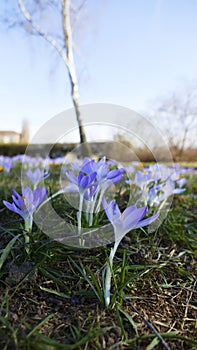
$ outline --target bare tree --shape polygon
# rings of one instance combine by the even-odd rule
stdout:
[[[162,99],[158,99],[157,106],[148,116],[161,128],[163,134],[166,138],[170,147],[174,153],[175,159],[180,159],[182,156],[186,148],[196,146],[194,144],[196,140],[194,136],[195,130],[197,131],[197,86],[191,86],[176,92],[172,93],[171,96]]]
[[[79,130],[80,139],[80,143],[83,144],[82,151],[83,149],[83,155],[90,155],[90,149],[87,143],[85,132],[80,111],[78,82],[74,60],[73,47],[73,37],[72,32],[79,18],[79,16],[86,2],[87,1],[82,0],[79,4],[79,0],[71,3],[71,0],[32,0],[27,2],[28,6],[26,4],[24,0],[17,0],[20,11],[19,15],[22,15],[22,18],[18,17],[12,24],[12,27],[17,25],[24,29],[29,34],[35,35],[44,40],[55,50],[66,66],[71,87],[71,95]]]
[[[120,132],[114,135],[114,141],[118,143],[122,144],[129,149],[133,149],[134,148],[131,142],[131,140],[129,140],[127,135],[124,135],[124,133],[120,133]]]

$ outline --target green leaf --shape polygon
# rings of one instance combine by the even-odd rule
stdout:
[[[36,330],[40,328],[52,318],[56,315],[55,314],[51,314],[49,315],[37,325],[29,332],[27,336],[28,338],[33,334],[37,331]]]
[[[103,291],[101,286],[100,286],[96,277],[92,270],[88,267],[90,266],[88,266],[86,267],[91,277],[93,282],[94,282],[95,288],[97,290],[97,294],[99,298],[102,305],[104,306],[105,303]]]
[[[61,292],[59,292],[55,290],[47,288],[40,286],[40,289],[47,292],[58,296],[64,298],[69,299],[72,297],[69,295],[67,295]]]
[[[0,315],[0,320],[4,325],[4,326],[12,332],[14,331],[14,330],[9,321],[4,317]]]
[[[45,349],[50,350],[55,350],[59,349],[70,350],[79,349],[79,347],[85,344],[89,341],[95,338],[97,338],[101,335],[104,334],[110,330],[111,330],[112,327],[106,327],[99,329],[95,329],[89,332],[82,338],[74,344],[64,344],[60,343],[57,341],[50,339],[47,337],[37,332],[36,331],[36,335],[38,335],[40,339],[35,342],[35,349],[37,350],[41,350]]]
[[[46,277],[50,279],[55,283],[61,287],[66,288],[65,285],[60,279],[56,277],[51,273],[45,269],[41,267],[39,267],[39,271]]]
[[[0,271],[4,263],[7,258],[7,257],[12,249],[12,248],[16,241],[21,235],[22,234],[18,234],[18,235],[14,237],[14,238],[10,240],[6,247],[4,249],[2,254],[0,258]]]
[[[138,335],[138,332],[137,327],[131,316],[125,311],[123,310],[118,306],[119,311],[125,316],[130,323],[134,330],[137,335]]]
[[[94,285],[90,279],[87,275],[86,271],[81,261],[79,267],[75,262],[75,261],[70,258],[70,259],[75,267],[77,268],[81,275],[87,282],[90,286],[94,293],[102,304],[103,296],[103,292],[101,297],[101,289],[97,281],[96,286],[94,286]],[[93,273],[93,272],[90,273],[90,269],[86,268],[88,269],[90,274],[93,278],[93,282],[95,282],[96,278]]]
[[[159,340],[156,336],[152,341],[146,348],[146,350],[150,350],[154,349],[154,348],[157,344],[158,346]]]

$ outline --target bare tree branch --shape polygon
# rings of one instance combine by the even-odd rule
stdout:
[[[31,13],[27,9],[24,4],[24,0],[18,0],[18,4],[22,14],[27,22],[36,34],[41,37],[53,47],[66,65],[68,72],[70,82],[71,86],[71,95],[76,115],[79,131],[80,138],[80,142],[84,144],[83,149],[83,155],[90,155],[90,149],[87,143],[86,137],[81,116],[80,112],[79,101],[79,94],[78,83],[75,65],[74,60],[73,49],[72,34],[72,30],[70,20],[70,14],[71,4],[70,0],[61,0],[61,9],[58,7],[62,20],[62,31],[63,37],[59,39],[63,39],[62,46],[56,39],[55,35],[51,35],[45,30],[35,21],[33,19]],[[53,1],[48,3],[57,9],[57,4]],[[80,6],[79,9],[83,8],[85,1],[83,1]]]
[[[19,8],[20,6],[21,11],[25,18],[32,27],[36,32],[39,36],[43,37],[48,43],[54,47],[62,59],[63,59],[67,66],[68,66],[68,62],[67,57],[62,48],[57,42],[54,38],[53,38],[41,28],[38,24],[33,21],[32,17],[26,8],[23,2],[23,0],[18,0]]]
[[[152,119],[162,127],[162,132],[166,136],[170,147],[176,151],[176,155],[177,159],[181,157],[186,147],[189,147],[194,141],[194,139],[190,138],[191,132],[193,132],[197,126],[197,86],[192,86],[175,92],[169,97],[162,99],[158,102],[158,106],[149,117]]]

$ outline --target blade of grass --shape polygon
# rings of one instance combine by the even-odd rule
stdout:
[[[101,304],[102,304],[103,307],[105,303],[104,297],[103,290],[98,281],[95,274],[93,272],[90,268],[91,267],[87,266],[87,270],[89,273],[91,277],[93,282],[94,282],[95,287],[99,296]]]
[[[138,334],[138,332],[137,327],[131,316],[125,311],[120,308],[120,306],[117,306],[117,307],[121,313],[125,316],[131,325],[134,330],[136,334],[137,336]]]
[[[37,332],[35,333],[39,336],[40,340],[39,340],[34,344],[36,345],[35,349],[37,350],[41,350],[45,349],[45,346],[51,346],[51,348],[50,350],[60,349],[69,350],[79,349],[79,347],[85,344],[96,337],[98,337],[103,334],[110,330],[111,330],[112,327],[106,327],[99,329],[95,329],[89,332],[82,338],[74,344],[64,344],[60,343],[57,341],[50,339],[42,334],[41,334]]]
[[[122,317],[121,317],[119,309],[117,307],[116,312],[116,316],[118,324],[121,330],[122,339],[125,340],[126,340],[127,336],[126,338],[126,332],[124,328]]]
[[[59,292],[55,290],[47,288],[40,286],[40,289],[47,292],[58,296],[62,298],[69,299],[72,297],[61,292]]]
[[[159,342],[159,340],[156,336],[146,348],[146,350],[151,350],[155,348],[155,346],[157,346]]]
[[[12,249],[13,246],[17,240],[21,235],[22,234],[18,234],[18,235],[11,239],[7,245],[4,249],[2,254],[0,258],[0,271],[4,263],[7,258],[7,257]]]
[[[0,320],[4,326],[12,332],[14,332],[14,330],[12,326],[8,320],[4,317],[0,315]]]
[[[102,303],[103,298],[103,294],[102,297],[102,299],[100,299],[100,296],[101,292],[97,292],[97,288],[94,285],[90,279],[87,275],[86,271],[81,261],[80,262],[80,266],[76,264],[74,260],[70,258],[70,259],[75,267],[77,268],[81,275],[88,283],[96,296],[101,303]],[[99,288],[100,289],[101,289],[99,285],[98,284]],[[95,277],[94,278],[95,280]]]
[[[55,314],[51,314],[49,315],[37,325],[28,333],[27,338],[30,338],[32,335],[33,334],[46,323],[52,318],[56,315]]]
[[[41,273],[46,277],[50,279],[55,283],[61,287],[65,288],[64,289],[66,288],[64,283],[56,277],[51,273],[45,269],[41,267],[38,268]]]
[[[180,332],[178,331],[171,331],[173,332],[160,333],[161,337],[166,339],[181,340],[185,341],[187,343],[192,345],[197,346],[197,340],[196,340],[182,336],[176,335]],[[133,344],[132,343],[137,341],[140,340],[152,338],[156,337],[155,336],[155,334],[150,334],[146,335],[142,335],[137,338],[130,339],[126,342],[129,344]]]

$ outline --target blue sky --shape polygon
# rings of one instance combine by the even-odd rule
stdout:
[[[89,6],[89,19],[80,34],[78,43],[82,58],[76,57],[80,91],[80,104],[100,102],[112,103],[128,107],[139,112],[146,111],[150,106],[154,108],[154,102],[157,97],[163,96],[190,82],[196,81],[197,75],[197,20],[197,0],[110,0],[97,2],[88,0]],[[0,29],[1,50],[0,61],[0,107],[1,129],[5,130],[9,129],[20,131],[23,117],[29,119],[32,135],[50,118],[62,111],[72,107],[69,91],[69,84],[65,68],[54,52],[40,39],[33,38],[16,29],[5,31],[5,26],[1,24]],[[4,7],[0,4],[2,13]]]

